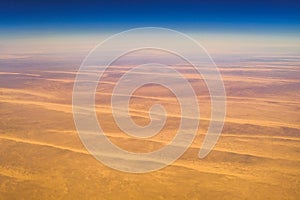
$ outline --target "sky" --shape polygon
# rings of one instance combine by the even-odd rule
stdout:
[[[79,0],[67,1],[56,0],[48,1],[26,0],[1,1],[0,8],[0,55],[10,58],[12,53],[55,53],[74,51],[86,52],[109,36],[113,34],[133,28],[142,27],[160,27],[173,29],[188,34],[206,47],[209,52],[219,54],[229,53],[236,54],[264,53],[273,54],[298,55],[300,51],[300,3],[292,0],[255,1],[229,0],[209,0],[203,1],[199,0],[179,1],[174,0],[156,1],[143,1],[139,0],[125,1],[118,0],[112,1]]]
[[[61,31],[99,30],[104,31],[117,29],[118,30],[146,26],[157,26],[182,30],[208,30],[244,32],[264,32],[268,31],[289,32],[300,33],[300,3],[296,1],[286,0],[261,1],[213,0],[209,0],[203,1],[199,0],[181,1],[172,0],[162,1],[140,1],[136,0],[130,1],[98,1],[92,0],[88,1],[84,0],[64,1],[57,0],[47,1],[28,0],[28,1],[17,0],[1,1],[0,12],[0,30],[2,33],[18,31],[38,30]]]

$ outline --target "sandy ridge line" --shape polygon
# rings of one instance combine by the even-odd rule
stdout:
[[[268,70],[266,71],[275,70],[298,70],[298,68],[296,67],[291,66],[287,67],[281,67],[269,65],[264,65],[260,62],[253,62],[258,64],[255,66],[241,67],[237,66],[231,67],[232,65],[224,67],[220,66],[218,66],[218,68],[221,72],[223,70],[226,71],[263,71]],[[51,73],[57,73],[76,74],[77,72],[78,71],[68,70],[64,71],[60,70],[48,70],[42,72]],[[181,70],[190,69],[195,69],[193,66],[189,65],[174,64],[172,67],[178,69],[183,69]],[[117,65],[116,65],[109,66],[109,69],[130,69],[135,66],[121,65],[123,66]],[[106,66],[90,66],[90,71],[94,71],[97,68],[102,69]],[[208,70],[212,69],[209,67],[202,67],[202,69]],[[259,68],[256,66],[259,65]]]
[[[33,141],[29,140],[26,140],[18,138],[6,137],[0,136],[0,139],[4,139],[16,142],[26,143],[27,144],[45,146],[50,147],[62,150],[66,150],[75,153],[79,153],[87,155],[91,155],[86,151],[83,151],[71,148],[61,147],[63,146],[54,145],[46,143]],[[198,171],[202,173],[214,174],[218,174],[236,176],[241,176],[238,174],[230,173],[230,174],[217,171],[214,172],[213,170],[201,170],[198,168],[192,165],[188,165],[181,163],[177,161],[176,163],[172,163],[171,167],[172,166],[180,167],[184,168]],[[9,170],[6,170],[0,167],[0,174],[4,175],[5,176],[16,178],[23,180],[28,180],[32,177],[16,172],[18,171]]]
[[[47,98],[52,99],[59,99],[56,96],[42,92],[38,92],[29,90],[19,89],[4,88],[0,88],[0,93],[11,93],[22,94],[26,94],[34,96]]]
[[[300,82],[299,80],[295,79],[272,78],[265,78],[252,76],[248,76],[242,77],[231,75],[223,75],[223,77],[222,77],[224,81],[229,81],[248,82],[267,83],[274,82],[278,83],[279,82],[285,82],[283,83],[289,82],[293,82],[297,83]],[[192,73],[182,73],[185,77],[190,78],[199,78],[199,76],[197,73],[196,75]],[[137,74],[141,74],[158,75],[162,76],[162,74],[161,73],[145,72],[133,72],[131,73]],[[68,74],[72,74],[76,75],[78,73],[76,72],[71,72],[59,71],[61,72],[55,71],[46,71],[49,73],[57,73]],[[81,74],[95,76],[96,70],[94,74],[92,70],[91,72],[81,72]],[[128,71],[124,70],[119,70],[118,73],[125,73]],[[113,71],[107,70],[104,72],[109,73],[116,73]],[[170,77],[175,76],[173,75],[167,74],[163,76]],[[57,80],[55,79],[47,79],[50,80]],[[202,80],[204,79],[200,79],[198,80]]]
[[[256,139],[260,138],[262,139],[281,140],[300,141],[300,135],[299,137],[283,136],[265,135],[251,135],[239,134],[221,133],[221,137],[232,137],[237,138]],[[131,136],[127,136],[125,133],[115,132],[111,132],[109,133],[105,132],[105,136],[106,135],[110,137],[114,137],[127,139],[128,138],[132,138]],[[77,131],[75,130],[64,130],[52,129],[48,129],[47,132],[69,134],[77,134]],[[203,136],[207,134],[205,133],[197,133],[197,135],[201,135]],[[148,140],[155,141],[155,142],[159,140],[147,139]],[[161,142],[161,141],[162,140],[158,141]]]
[[[264,78],[252,76],[245,76],[243,77],[231,75],[223,75],[222,78],[224,82],[228,81],[237,82],[247,82],[254,83],[252,82],[261,83],[267,83],[274,82],[276,83],[281,82],[288,83],[292,82],[299,83],[300,81],[300,80],[294,79],[273,78]],[[145,75],[143,74],[152,75],[157,75],[167,77],[176,77],[176,75],[169,74],[165,74],[152,72],[131,72],[132,74],[136,74]],[[183,73],[184,77],[189,78],[187,79],[191,79],[195,78],[200,80],[198,81],[203,81],[204,79],[199,77],[199,76],[200,75],[196,74]],[[117,72],[125,74],[128,71],[121,70]],[[210,79],[214,80],[216,78],[212,77]],[[94,76],[94,74],[90,74],[93,76]]]
[[[18,142],[35,145],[44,146],[50,147],[58,149],[70,151],[71,152],[85,154],[90,155],[89,151],[77,149],[69,147],[62,146],[48,143],[36,141],[25,139],[13,137],[8,136],[0,135],[0,139],[10,140],[13,141]],[[283,160],[296,161],[295,159],[290,159],[286,158],[262,155],[258,155],[254,153],[250,153],[237,151],[228,150],[224,148],[220,148],[218,147],[213,149],[213,151],[217,151],[226,153],[230,153],[240,155],[252,156],[254,157],[266,159],[279,159]],[[169,143],[167,142],[150,139],[149,141],[156,142],[166,145]],[[196,145],[192,144],[189,148],[198,150],[200,149],[200,145]],[[110,156],[114,156],[112,155],[107,155]]]
[[[0,75],[21,75],[30,76],[39,77],[40,75],[41,74],[36,74],[26,73],[12,72],[0,72]]]
[[[0,166],[0,175],[13,178],[16,178],[20,180],[28,180],[32,179],[32,175],[31,174],[27,174],[23,172],[20,170],[8,168]]]
[[[277,99],[258,98],[252,97],[243,97],[233,96],[229,96],[225,98],[228,100],[234,100],[234,102],[238,101],[242,103],[252,103],[257,105],[259,102],[259,104],[274,103],[280,103],[295,104],[300,106],[300,102],[298,101],[292,101]],[[131,95],[131,97],[135,98],[150,99],[157,100],[166,101],[169,103],[170,101],[175,103],[176,101],[176,99],[175,98],[167,97],[155,97],[139,95]],[[210,100],[210,96],[206,95],[202,95],[204,96],[199,96],[197,97],[199,102],[203,101],[205,99]],[[111,96],[111,93],[103,92],[97,92],[98,96],[99,95]],[[116,96],[128,96],[130,95],[126,95],[116,94]],[[249,100],[253,100],[253,102],[249,102]],[[229,101],[229,103],[234,103],[230,101]]]
[[[267,127],[285,127],[297,129],[300,129],[300,125],[281,122],[277,122],[265,120],[255,120],[247,119],[229,118],[225,118],[225,123],[245,124],[249,124]],[[56,103],[42,102],[34,101],[14,100],[8,99],[10,100],[0,99],[0,102],[30,105],[34,105],[41,106],[49,110],[53,110],[68,113],[72,113],[72,105],[60,104]],[[101,112],[107,113],[111,113],[107,106],[97,106],[96,108]],[[147,117],[145,115],[137,114],[138,113],[144,113],[148,115],[148,112],[134,109],[131,109],[131,111],[135,111],[134,116],[145,117]],[[181,116],[182,115],[174,114],[168,114],[169,117],[180,118]],[[200,120],[203,120],[210,121],[210,118],[200,118]],[[125,111],[120,109],[119,111],[123,112]],[[188,118],[190,117],[186,116],[184,117]],[[156,115],[161,115],[157,113]]]
[[[233,96],[229,96],[228,95],[227,100],[237,100],[243,103],[243,102],[248,103],[256,103],[254,104],[261,103],[284,103],[291,104],[300,105],[300,101],[293,101],[277,99],[258,98],[252,97],[243,97]],[[46,94],[41,91],[42,92],[37,92],[28,90],[20,89],[0,88],[0,92],[7,93],[15,93],[26,94],[43,97],[54,99],[57,99],[57,97],[53,95],[49,94]],[[168,103],[172,102],[176,103],[176,99],[175,98],[167,97],[155,97],[140,95],[131,95],[131,97],[135,98],[150,99],[163,101],[167,101]],[[209,101],[210,97],[211,96],[205,95],[203,96],[198,96],[198,101],[201,102],[202,100],[207,98]],[[103,92],[97,92],[96,95],[100,95],[111,96],[111,93]],[[128,96],[130,95],[125,95],[117,94],[117,96]],[[103,82],[106,83],[113,84],[113,82]],[[252,100],[256,102],[250,102],[247,100]],[[262,102],[257,102],[260,101]]]
[[[41,142],[30,140],[24,139],[13,137],[6,136],[0,135],[0,139],[10,140],[12,141],[19,142],[23,143],[36,145],[43,146],[52,147],[58,149],[65,150],[73,152],[85,154],[89,154],[88,152],[83,150],[71,148],[57,145],[53,144],[52,144]]]
[[[219,169],[215,169],[210,167],[205,167],[190,163],[186,160],[181,159],[172,164],[171,166],[173,166],[185,168],[201,172],[202,173],[218,174],[225,175],[235,176],[248,179],[248,178],[255,179],[256,179],[254,176],[246,174],[234,173],[232,173],[229,169],[228,172],[220,171]],[[242,152],[228,151],[224,149],[220,149],[216,148],[215,151],[225,152],[249,156],[259,157],[267,159],[273,159],[271,160],[278,159],[287,160],[291,161],[295,161],[294,159],[284,158],[278,157],[278,158],[267,156],[263,156],[255,154],[249,154],[248,152],[244,153]],[[87,152],[78,150],[71,148],[67,148],[56,145],[50,145],[46,143],[38,142],[29,142],[32,144],[39,145],[43,145],[55,148],[59,147],[58,148],[63,150],[67,150],[71,151],[75,153],[81,153],[89,155]],[[26,142],[26,140],[20,139],[17,141]],[[196,146],[194,148],[198,149],[200,148]],[[14,140],[13,138],[9,138],[9,139]],[[194,144],[192,147],[193,148]]]

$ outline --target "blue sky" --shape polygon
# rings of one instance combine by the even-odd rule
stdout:
[[[30,0],[26,1],[14,0],[1,2],[0,11],[0,30],[17,30],[38,29],[69,30],[92,29],[99,29],[103,30],[114,29],[124,29],[143,26],[161,26],[181,30],[192,29],[190,30],[205,29],[209,29],[243,31],[264,31],[271,30],[291,32],[299,32],[300,28],[300,4],[296,1],[275,0],[271,1],[237,1],[231,0],[227,1],[217,0],[198,1],[194,0],[190,1],[132,1],[128,2],[119,0],[115,1],[86,1],[82,0],[68,1],[60,1],[56,0],[48,1],[38,1]]]

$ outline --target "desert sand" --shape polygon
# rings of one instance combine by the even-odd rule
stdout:
[[[209,94],[201,76],[195,74],[190,66],[173,66],[188,78],[196,92],[201,110],[200,126],[194,142],[182,157],[171,165],[158,171],[144,174],[133,174],[116,171],[102,164],[89,154],[79,139],[73,120],[72,111],[72,91],[77,66],[66,63],[54,62],[44,66],[45,60],[32,63],[29,57],[14,64],[14,58],[1,60],[0,89],[0,199],[181,199],[300,199],[300,193],[300,80],[300,60],[298,56],[292,63],[287,59],[275,59],[271,62],[254,59],[235,63],[217,62],[223,77],[227,95],[227,114],[223,131],[217,144],[210,154],[203,159],[198,159],[198,152],[206,133],[210,118],[210,103]],[[175,96],[166,89],[157,85],[146,85],[135,92],[131,100],[130,113],[134,121],[140,125],[146,125],[149,121],[148,110],[153,103],[163,104],[169,116],[166,125],[159,134],[147,139],[135,139],[121,132],[115,124],[112,116],[110,102],[111,92],[117,78],[133,66],[111,66],[97,90],[96,105],[99,122],[112,142],[124,149],[135,152],[148,152],[161,148],[173,138],[180,122],[180,112]]]

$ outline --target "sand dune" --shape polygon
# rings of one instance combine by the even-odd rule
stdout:
[[[81,150],[77,149],[75,149],[63,146],[41,142],[31,140],[12,137],[1,135],[0,134],[0,139],[10,140],[13,141],[23,143],[35,145],[45,146],[59,149],[64,150],[71,151],[71,152],[87,154],[89,153],[86,151]]]
[[[0,99],[0,102],[10,103],[15,104],[34,105],[43,107],[47,109],[62,112],[68,113],[72,113],[72,106],[70,105],[61,104],[45,102],[29,101],[20,100],[4,99]],[[287,127],[291,128],[300,129],[300,125],[298,124],[293,124],[281,122],[277,122],[265,120],[253,120],[249,119],[229,118],[227,116],[226,121],[227,123],[244,124],[249,124],[261,126],[272,127]],[[131,115],[141,117],[147,118],[148,112],[146,111],[142,111],[134,109],[130,109],[135,113],[131,113]],[[109,107],[103,106],[97,106],[97,110],[98,110],[103,113],[111,113],[111,111]],[[180,118],[181,116],[182,115],[172,114],[168,114],[169,117]],[[200,120],[205,120],[209,122],[210,118],[205,118],[201,117]],[[146,116],[144,115],[138,114],[141,113],[147,114]],[[120,110],[120,112],[124,111],[125,110]],[[160,115],[157,113],[153,113],[158,115]]]
[[[226,63],[220,68],[228,94],[227,99],[227,115],[223,132],[213,151],[205,159],[199,159],[198,154],[210,120],[210,101],[207,90],[200,77],[194,74],[191,67],[176,65],[175,68],[182,72],[190,79],[193,86],[199,90],[198,96],[201,110],[201,124],[196,137],[190,148],[178,160],[162,170],[146,174],[128,174],[113,170],[100,163],[89,154],[81,142],[74,126],[72,115],[72,86],[76,73],[73,69],[65,67],[57,68],[45,67],[41,71],[39,67],[17,68],[6,68],[0,74],[0,118],[0,199],[92,199],[144,199],[180,199],[300,199],[300,189],[300,140],[299,95],[297,91],[299,81],[296,77],[299,72],[296,61],[293,65],[286,62],[270,62],[246,61],[244,66],[237,66]],[[178,127],[180,111],[175,109],[177,105],[176,99],[155,86],[148,86],[133,95],[130,113],[136,122],[144,123],[149,122],[148,107],[154,103],[162,103],[168,112],[168,128],[154,137],[143,140],[124,134],[115,125],[111,115],[110,96],[117,77],[132,66],[113,66],[103,78],[103,87],[98,88],[96,96],[96,108],[98,116],[108,138],[115,144],[129,151],[144,152],[158,149],[169,143]],[[117,112],[125,112],[122,107]],[[156,95],[150,95],[155,89]]]

